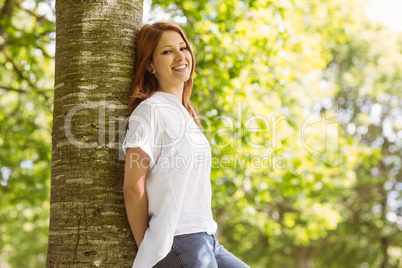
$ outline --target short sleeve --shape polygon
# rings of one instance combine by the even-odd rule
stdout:
[[[136,108],[131,115],[129,119],[129,124],[124,141],[123,140],[122,148],[125,155],[127,148],[135,148],[140,147],[150,158],[150,164],[149,168],[151,169],[154,165],[160,152],[161,147],[160,144],[161,129],[159,125],[158,117],[154,108],[150,105],[146,103],[142,102]]]

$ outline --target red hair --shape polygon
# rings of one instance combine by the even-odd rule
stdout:
[[[150,97],[158,90],[159,84],[157,78],[147,70],[148,63],[152,60],[152,56],[157,45],[161,38],[162,34],[166,31],[174,31],[180,34],[187,46],[187,48],[191,55],[192,61],[192,66],[189,79],[184,83],[182,100],[184,106],[193,118],[200,129],[202,128],[193,106],[190,100],[193,84],[193,78],[195,67],[195,57],[190,45],[183,31],[175,24],[164,22],[156,22],[151,25],[147,24],[142,27],[137,35],[134,83],[128,106],[129,113],[131,114],[138,105],[144,100]]]

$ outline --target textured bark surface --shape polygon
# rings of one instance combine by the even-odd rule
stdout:
[[[311,247],[295,247],[293,248],[294,254],[293,258],[294,260],[294,267],[297,268],[314,268],[313,256],[317,250],[317,248]]]
[[[127,115],[127,104],[132,83],[136,34],[141,26],[143,1],[133,0],[92,0],[84,1],[56,0],[56,36],[55,87],[52,142],[51,195],[49,241],[47,261],[47,267],[131,267],[135,255],[136,249],[126,216],[122,190],[124,170],[124,159],[120,146],[124,137]]]

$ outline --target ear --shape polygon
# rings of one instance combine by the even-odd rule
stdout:
[[[154,69],[153,65],[148,65],[147,70],[149,72],[153,74],[155,73],[155,67]]]
[[[147,65],[146,69],[150,72],[153,73],[154,69],[155,69],[153,65],[151,60],[149,60],[147,64]]]

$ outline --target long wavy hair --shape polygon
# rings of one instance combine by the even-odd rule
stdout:
[[[192,61],[192,66],[189,79],[184,84],[182,100],[184,106],[192,117],[199,128],[202,129],[200,122],[193,106],[190,100],[194,80],[193,78],[195,67],[195,57],[190,45],[183,31],[175,24],[164,22],[156,22],[151,25],[147,24],[142,27],[137,35],[134,83],[128,106],[129,113],[131,114],[142,101],[150,97],[158,90],[159,86],[158,80],[154,75],[147,71],[148,62],[152,61],[152,56],[159,41],[160,41],[162,34],[166,31],[174,31],[180,34],[187,46],[187,48],[191,55]]]

